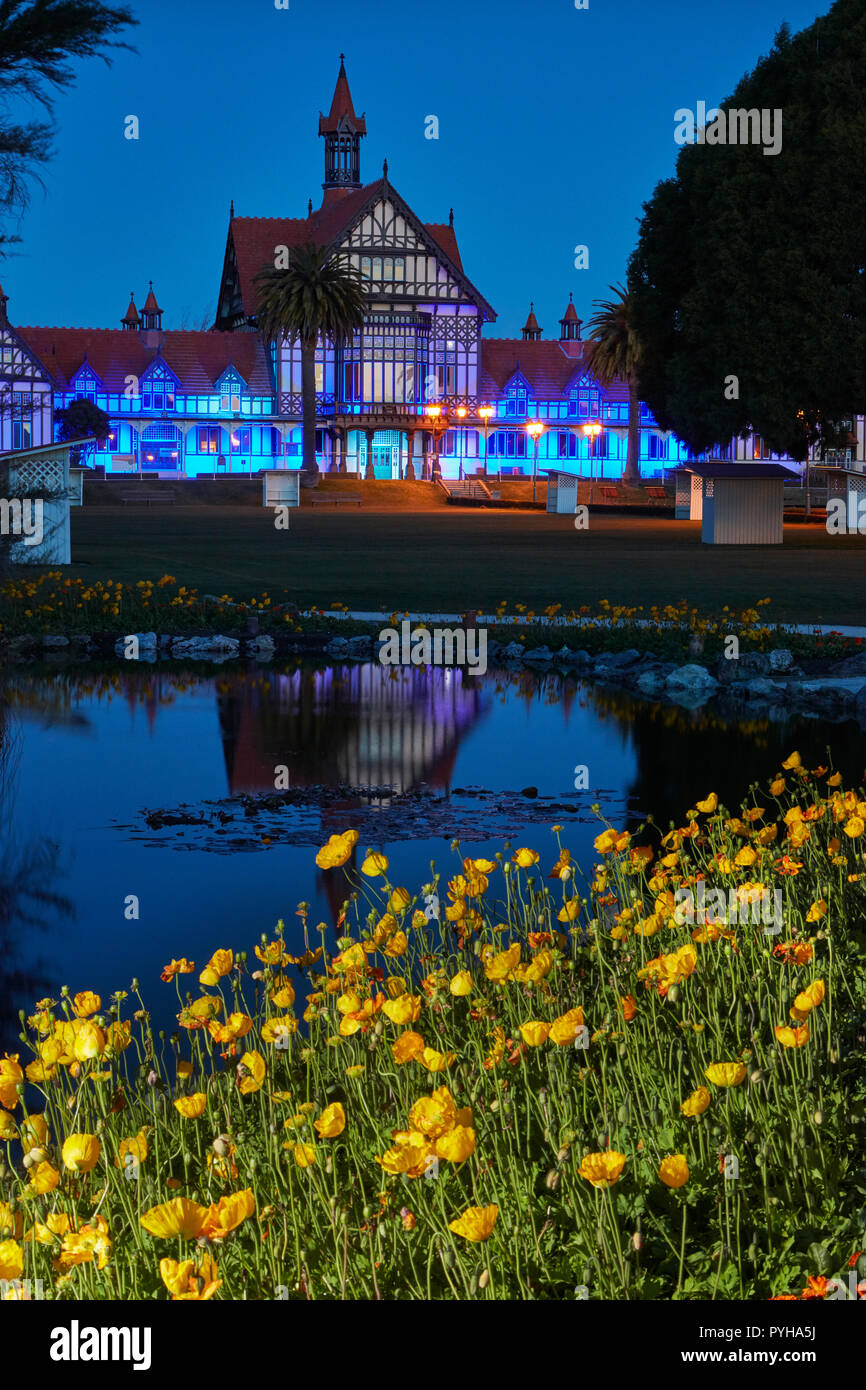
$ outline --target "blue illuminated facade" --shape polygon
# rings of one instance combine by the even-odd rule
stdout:
[[[569,301],[555,337],[545,338],[532,307],[519,340],[483,336],[497,315],[463,269],[451,211],[447,223],[423,223],[393,187],[385,164],[381,178],[362,186],[360,144],[366,133],[365,117],[355,113],[342,60],[330,111],[318,120],[325,153],[322,205],[299,218],[238,217],[231,207],[214,327],[208,331],[166,330],[152,284],[140,311],[133,297],[117,329],[11,328],[0,290],[0,394],[11,398],[1,447],[29,447],[51,433],[53,412],[82,397],[95,402],[111,419],[111,433],[89,457],[108,473],[141,472],[178,478],[299,467],[301,452],[301,356],[298,342],[264,343],[256,328],[256,275],[264,266],[287,263],[292,248],[314,241],[353,263],[366,288],[368,306],[363,327],[345,344],[320,343],[316,356],[319,467],[379,477],[454,478],[484,470],[502,475],[530,473],[536,464],[535,445],[526,426],[540,421],[537,466],[619,478],[626,459],[629,405],[625,382],[603,387],[586,367],[580,319]],[[690,458],[684,444],[660,430],[646,406],[641,406],[641,472],[649,477]],[[745,438],[720,453],[729,458],[770,458],[759,438]],[[860,416],[853,424],[848,458],[864,459],[864,424]],[[602,429],[591,444],[583,427],[595,421]]]

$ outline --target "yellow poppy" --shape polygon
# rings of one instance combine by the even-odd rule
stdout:
[[[452,995],[458,997],[462,997],[467,995],[473,990],[473,981],[470,972],[466,970],[461,970],[450,980],[449,990]]]
[[[242,1222],[255,1213],[256,1208],[255,1197],[250,1188],[223,1197],[206,1211],[203,1222],[202,1233],[209,1239],[220,1239],[239,1226]]]
[[[201,1116],[206,1108],[207,1098],[205,1094],[200,1092],[189,1096],[179,1098],[174,1101],[174,1107],[184,1118],[197,1118]]]
[[[148,1232],[156,1237],[165,1239],[179,1236],[186,1239],[197,1238],[202,1230],[208,1210],[190,1199],[179,1197],[152,1208],[141,1216],[140,1223]]]
[[[230,949],[218,949],[213,955],[205,968],[199,976],[200,983],[207,986],[215,986],[221,978],[225,977],[232,970],[234,962],[233,953]]]
[[[384,854],[376,852],[370,852],[365,858],[361,866],[361,872],[367,876],[374,877],[384,875],[387,871],[390,863]]]
[[[266,1074],[266,1061],[258,1051],[247,1051],[242,1056],[239,1067],[244,1073],[239,1075],[238,1087],[242,1094],[252,1094],[260,1089],[264,1082]]]
[[[497,1221],[499,1209],[497,1205],[493,1204],[486,1207],[469,1207],[459,1218],[449,1223],[449,1229],[472,1243],[487,1241],[492,1233]]]
[[[335,1102],[325,1108],[320,1117],[314,1122],[314,1126],[321,1138],[334,1138],[340,1135],[345,1128],[346,1120],[344,1108],[341,1103]]]
[[[710,1091],[705,1087],[698,1087],[681,1106],[681,1113],[688,1117],[696,1117],[704,1112],[709,1106],[711,1102]]]
[[[76,1017],[84,1019],[99,1011],[101,1007],[101,997],[92,991],[88,990],[76,994],[73,999],[73,1011]]]
[[[658,1170],[658,1176],[665,1185],[671,1188],[679,1188],[685,1185],[689,1178],[689,1170],[685,1155],[677,1154],[663,1159]]]
[[[722,1062],[711,1064],[707,1067],[704,1073],[713,1084],[720,1087],[730,1087],[740,1085],[747,1075],[745,1064],[738,1062]]]
[[[86,1173],[91,1171],[96,1165],[99,1159],[101,1151],[101,1143],[95,1136],[85,1133],[72,1133],[66,1139],[62,1147],[61,1156],[65,1167],[73,1172]]]
[[[358,840],[358,832],[351,829],[340,834],[331,835],[326,845],[319,850],[316,856],[316,863],[320,868],[325,869],[340,867],[347,863]]]
[[[392,1052],[395,1062],[403,1064],[423,1054],[426,1045],[422,1036],[416,1032],[408,1030],[399,1035],[392,1045]]]
[[[777,1025],[774,1030],[777,1041],[786,1048],[794,1048],[804,1046],[810,1037],[808,1021],[797,1027]]]
[[[598,1188],[606,1188],[616,1183],[622,1174],[626,1161],[626,1156],[615,1151],[608,1151],[601,1153],[593,1153],[585,1156],[579,1170],[579,1175]]]
[[[525,1043],[530,1047],[537,1047],[546,1042],[551,1029],[551,1024],[541,1021],[530,1021],[519,1026],[521,1034]]]
[[[475,1151],[475,1130],[470,1126],[456,1125],[435,1141],[435,1156],[453,1163],[461,1163]]]

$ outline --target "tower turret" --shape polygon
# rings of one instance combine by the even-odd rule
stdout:
[[[319,135],[325,139],[325,175],[323,186],[325,190],[333,188],[355,188],[360,186],[360,141],[366,134],[366,125],[364,115],[357,116],[354,109],[344,65],[344,55],[341,53],[339,73],[328,117],[320,113],[319,124]]]

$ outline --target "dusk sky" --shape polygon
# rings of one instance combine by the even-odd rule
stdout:
[[[96,60],[77,66],[77,88],[57,101],[57,152],[18,227],[23,242],[0,268],[13,324],[118,327],[133,288],[140,307],[151,277],[169,328],[212,323],[232,197],[239,216],[303,216],[322,200],[323,142],[317,135],[317,114],[329,108],[342,50],[356,110],[366,114],[368,134],[361,147],[361,181],[377,179],[387,156],[391,182],[423,221],[447,222],[451,206],[465,271],[499,315],[486,336],[517,336],[532,299],[545,336],[558,336],[557,322],[572,290],[581,319],[625,271],[644,201],[675,166],[674,111],[722,101],[770,45],[783,19],[797,32],[830,7],[812,0],[732,0],[717,5],[681,0],[589,0],[589,10],[575,10],[573,0],[468,0],[406,6],[405,1],[291,0],[289,10],[277,10],[272,0],[131,0],[140,25],[129,37],[139,52],[118,54],[111,69]],[[140,120],[140,140],[124,139],[124,119],[133,114]],[[574,270],[574,247],[589,246],[590,269]],[[439,140],[425,140],[425,117],[439,119]]]

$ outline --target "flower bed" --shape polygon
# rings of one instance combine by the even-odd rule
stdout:
[[[594,841],[599,860],[585,876],[558,839],[555,853],[508,846],[491,861],[460,857],[454,878],[422,886],[419,896],[390,881],[386,856],[368,850],[355,868],[357,832],[335,834],[316,856],[321,870],[346,877],[336,953],[299,905],[305,950],[293,955],[282,924],[249,955],[224,946],[201,968],[182,958],[165,965],[163,980],[178,993],[178,1028],[170,1038],[154,1032],[136,981],[104,1003],[91,991],[38,1002],[23,1027],[28,1053],[0,1062],[0,1135],[5,1143],[0,1212],[0,1279],[37,1281],[56,1298],[487,1298],[750,1299],[845,1296],[863,1294],[864,1120],[864,799],[826,768],[807,771],[793,753],[773,782],[730,815],[711,793],[663,836],[649,824],[638,842],[609,826]]]

